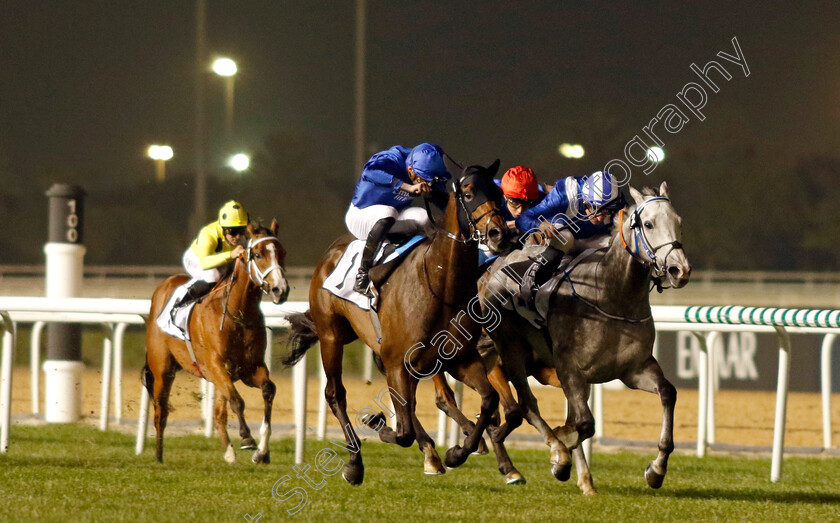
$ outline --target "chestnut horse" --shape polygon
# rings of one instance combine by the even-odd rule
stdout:
[[[156,458],[162,463],[164,433],[169,409],[169,395],[176,371],[181,369],[212,382],[216,388],[214,423],[225,451],[224,459],[232,464],[237,459],[227,432],[227,401],[240,422],[241,449],[256,449],[252,457],[254,463],[269,463],[270,456],[268,444],[271,432],[271,411],[275,388],[264,361],[266,342],[265,322],[260,307],[262,293],[269,295],[274,303],[283,303],[289,295],[289,286],[285,276],[285,250],[277,238],[278,225],[274,220],[270,229],[248,225],[249,238],[246,252],[235,261],[233,270],[194,306],[189,324],[189,332],[195,358],[193,362],[186,343],[162,331],[154,322],[176,288],[189,280],[189,276],[182,274],[169,277],[157,287],[153,295],[146,336],[146,362],[141,379],[155,402]],[[260,431],[260,443],[257,447],[244,418],[244,402],[232,383],[240,379],[248,386],[261,389],[265,405],[264,419]]]
[[[498,405],[498,395],[487,380],[485,368],[475,348],[480,332],[480,325],[467,313],[470,302],[480,311],[477,296],[477,278],[478,240],[485,241],[492,250],[500,251],[508,245],[505,222],[496,205],[502,195],[492,180],[500,165],[497,159],[490,167],[472,166],[464,169],[456,165],[461,177],[453,182],[455,191],[449,195],[443,220],[427,239],[414,248],[379,290],[380,341],[369,313],[323,289],[322,284],[336,266],[352,236],[344,235],[332,244],[316,268],[309,293],[310,312],[289,317],[294,332],[290,339],[292,352],[285,360],[287,366],[297,361],[314,342],[319,340],[322,360],[327,379],[325,397],[344,432],[350,456],[342,475],[351,484],[362,484],[364,473],[360,444],[347,412],[346,391],[342,381],[343,346],[359,337],[381,358],[397,419],[397,430],[387,427],[382,413],[364,418],[361,422],[377,432],[381,440],[408,448],[416,439],[424,457],[424,471],[428,474],[441,474],[445,472],[432,440],[415,415],[415,393],[419,379],[428,379],[445,370],[481,395],[481,416],[462,447],[457,445],[447,451],[445,461],[450,468],[460,465],[477,449],[482,435]]]

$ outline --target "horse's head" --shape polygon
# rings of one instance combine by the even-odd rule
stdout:
[[[453,182],[458,208],[458,220],[461,231],[466,231],[468,236],[485,244],[495,253],[504,252],[509,246],[508,228],[497,204],[502,200],[501,189],[494,183],[493,179],[498,170],[500,162],[498,159],[489,166],[472,165],[465,168],[446,157],[450,170],[460,173]]]
[[[651,265],[655,276],[667,276],[670,285],[675,288],[681,288],[688,283],[692,271],[681,244],[681,218],[674,209],[669,198],[667,183],[663,182],[660,187],[658,196],[653,190],[647,189],[642,193],[630,186],[630,192],[636,204],[627,209],[628,220],[622,224],[622,237],[627,239],[628,249],[635,258]]]
[[[285,263],[286,251],[277,237],[278,229],[277,221],[273,220],[270,228],[248,226],[249,237],[245,261],[247,265],[249,275],[253,283],[259,287],[262,292],[270,296],[274,304],[283,303],[288,297],[290,289],[285,273]]]

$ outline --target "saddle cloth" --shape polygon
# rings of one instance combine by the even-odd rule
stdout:
[[[178,300],[183,297],[196,280],[192,279],[175,289],[159,315],[155,321],[159,328],[166,333],[182,341],[187,341],[189,338],[189,331],[188,326],[191,313],[196,302],[192,302],[186,306],[180,307],[176,312],[175,317],[175,321],[173,322],[170,314],[174,304]]]
[[[353,240],[347,247],[332,273],[324,280],[322,287],[339,298],[349,301],[365,311],[370,311],[372,304],[372,298],[354,291],[355,278],[361,262],[362,254],[366,240]],[[374,266],[383,265],[404,257],[418,244],[426,237],[421,235],[416,235],[404,243],[398,246],[386,241],[379,249],[374,259]]]

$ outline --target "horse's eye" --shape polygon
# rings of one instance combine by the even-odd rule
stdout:
[[[464,194],[464,200],[467,202],[469,202],[473,200],[474,196],[473,194],[468,192]]]
[[[254,257],[257,259],[261,259],[261,254],[257,253],[255,253]]]
[[[644,224],[645,228],[650,229],[654,228],[652,222],[648,221],[647,220]]]

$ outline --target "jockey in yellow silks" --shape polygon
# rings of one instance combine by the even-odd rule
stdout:
[[[182,259],[184,268],[194,280],[187,292],[178,302],[173,305],[172,314],[180,307],[195,301],[211,290],[217,281],[224,276],[232,263],[245,252],[245,247],[241,246],[241,241],[246,234],[249,216],[244,207],[238,202],[231,200],[223,205],[219,212],[219,219],[203,227],[184,254]]]

